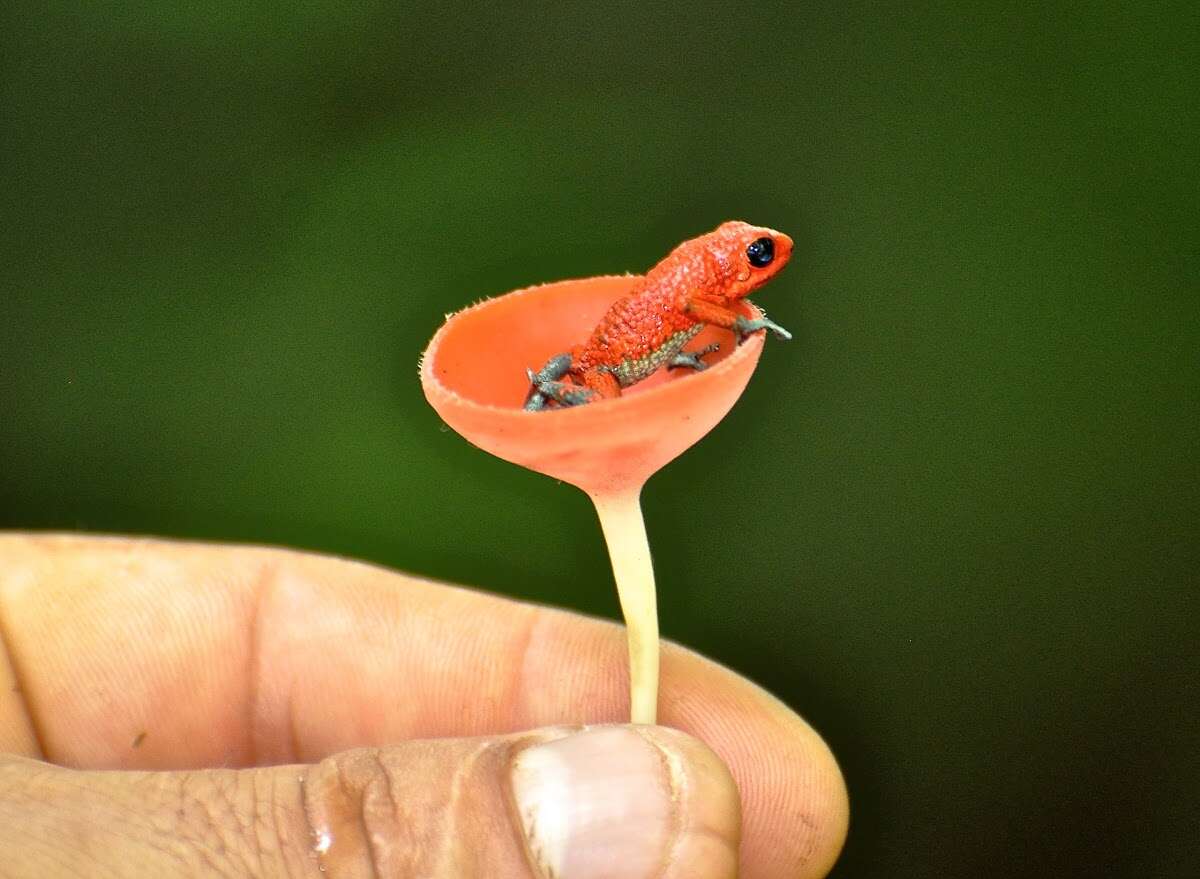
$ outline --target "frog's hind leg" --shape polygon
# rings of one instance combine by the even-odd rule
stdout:
[[[526,410],[536,411],[545,408],[546,401],[552,400],[565,407],[580,405],[592,401],[595,395],[594,390],[571,383],[559,381],[537,381],[537,375],[530,370],[528,374],[531,382],[535,386],[531,401],[526,403]]]
[[[606,368],[600,367],[594,367],[583,372],[582,379],[585,386],[595,394],[598,399],[611,399],[619,397],[621,393],[620,385],[614,374]]]
[[[553,395],[549,395],[540,390],[540,384],[545,383],[555,383],[570,371],[573,357],[569,351],[551,358],[537,373],[527,370],[531,386],[524,403],[524,409],[530,411],[538,411],[544,409],[549,399],[554,399]]]
[[[668,370],[679,368],[690,368],[698,372],[708,368],[708,364],[701,360],[705,355],[717,351],[720,347],[718,343],[711,343],[703,348],[692,352],[678,352],[667,365]]]
[[[620,396],[620,386],[615,376],[604,368],[591,368],[576,377],[583,382],[582,386],[560,381],[540,381],[535,384],[538,393],[566,407],[581,405],[603,399],[610,399]],[[537,377],[531,371],[530,376],[531,382]]]

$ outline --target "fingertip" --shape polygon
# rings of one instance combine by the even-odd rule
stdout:
[[[847,789],[836,759],[821,735],[786,704],[746,678],[681,646],[664,644],[664,677],[674,685],[663,688],[670,696],[662,711],[664,722],[683,728],[707,743],[731,771],[740,792],[743,818],[740,875],[764,879],[825,876],[837,859],[846,838],[849,811]]]
[[[832,868],[844,846],[849,826],[849,795],[839,764],[824,740],[803,721],[797,718],[810,734],[804,738],[802,762],[806,769],[798,786],[795,811],[804,832],[788,834],[785,826],[783,839],[797,839],[798,845],[783,847],[794,862],[794,870],[780,875],[800,877],[824,877]]]
[[[674,779],[679,825],[677,841],[670,854],[661,879],[692,879],[697,876],[713,879],[737,876],[741,835],[741,803],[738,788],[729,769],[714,751],[696,738],[674,729],[663,727],[637,727],[638,732],[660,750],[668,772]]]
[[[744,853],[744,863],[753,863],[760,871],[754,875],[805,878],[825,876],[832,868],[842,849],[848,832],[849,798],[843,775],[835,757],[823,738],[804,720],[779,702],[776,714],[781,735],[773,740],[763,735],[756,744],[762,750],[756,782],[754,848]],[[774,802],[762,801],[769,796]]]
[[[727,879],[737,875],[740,834],[740,807],[737,789],[727,768],[709,748],[686,734],[662,727],[614,725],[587,728],[565,737],[539,742],[517,754],[512,765],[512,786],[515,808],[533,875],[570,879],[599,879],[614,875],[660,879]]]

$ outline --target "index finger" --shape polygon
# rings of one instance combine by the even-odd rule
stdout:
[[[0,538],[0,625],[16,684],[0,702],[0,748],[82,768],[190,768],[313,761],[341,750],[412,738],[495,734],[551,724],[626,720],[628,694],[623,629],[613,624],[407,576],[357,562],[281,550],[109,538],[14,535]],[[834,759],[816,733],[789,709],[743,678],[682,648],[664,646],[660,722],[701,738],[728,764],[743,797],[743,870],[753,876],[821,875],[839,850],[847,822],[845,789]]]

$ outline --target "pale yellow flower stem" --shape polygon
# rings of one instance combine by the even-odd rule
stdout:
[[[599,517],[611,560],[622,612],[626,622],[630,668],[631,722],[637,724],[656,724],[659,671],[659,639],[654,576],[648,542],[639,500],[640,486],[635,489],[609,493],[596,493],[591,495]]]

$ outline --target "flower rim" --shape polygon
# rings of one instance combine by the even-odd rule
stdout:
[[[462,395],[445,384],[434,374],[432,363],[444,334],[455,319],[474,311],[485,309],[501,299],[526,295],[555,285],[593,281],[608,281],[638,278],[642,275],[628,273],[621,275],[603,275],[564,279],[536,284],[482,299],[462,309],[448,314],[422,353],[419,362],[419,376],[423,386],[451,399],[456,403],[483,413],[493,413],[507,417],[515,413],[538,418],[553,417],[557,418],[576,417],[598,406],[613,406],[629,398],[623,395],[617,398],[601,400],[584,405],[529,411],[519,406],[504,406],[476,401]],[[760,330],[753,333],[726,355],[706,369],[686,376],[688,381],[703,381],[706,376],[716,376],[737,366],[739,360],[752,355],[751,346],[764,344],[765,332]],[[669,394],[676,382],[667,382],[635,391],[635,397]],[[761,310],[746,298],[741,300],[756,316],[762,316]]]

